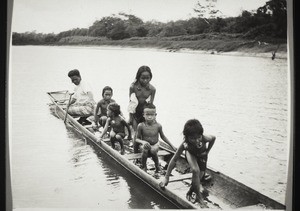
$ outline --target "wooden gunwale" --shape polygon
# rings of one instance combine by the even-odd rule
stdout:
[[[123,157],[120,153],[113,149],[107,144],[103,141],[97,142],[99,141],[96,136],[80,124],[71,116],[68,113],[66,123],[72,126],[81,132],[85,136],[96,146],[112,158],[130,172],[144,182],[153,189],[165,198],[176,206],[182,208],[197,209],[197,207],[193,204],[187,200],[179,197],[173,192],[166,187],[163,191],[159,186],[159,182],[154,178],[145,172],[128,160]],[[50,92],[48,93],[52,101],[55,105],[57,110],[57,114],[62,120],[66,112],[65,112],[61,106],[57,104],[57,100],[52,97]]]
[[[200,207],[190,202],[184,197],[180,196],[170,187],[172,183],[175,183],[179,181],[190,180],[192,175],[191,173],[170,177],[170,185],[161,190],[158,180],[146,173],[130,161],[140,156],[140,154],[131,154],[121,155],[120,153],[113,149],[104,141],[99,141],[93,133],[79,123],[71,116],[68,113],[66,122],[81,134],[86,137],[95,146],[104,152],[123,167],[145,183],[154,190],[176,206],[180,208],[199,209]],[[212,177],[213,182],[207,183],[206,189],[212,194],[222,198],[222,201],[227,204],[227,208],[244,208],[253,207],[261,209],[267,208],[268,209],[278,209],[285,210],[285,205],[278,202],[231,178],[218,171],[208,167],[207,171]],[[56,112],[59,118],[63,119],[66,113],[62,106],[58,104],[58,100],[53,97],[50,93],[63,93],[64,91],[60,92],[49,92],[47,93],[55,106]],[[174,152],[166,145],[162,145],[161,148],[160,156],[164,156]]]

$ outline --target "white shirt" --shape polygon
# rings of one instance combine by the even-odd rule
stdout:
[[[85,83],[81,80],[79,85],[75,86],[74,91],[73,99],[74,97],[76,100],[75,104],[76,103],[81,103],[79,104],[89,102],[91,101],[87,93],[90,92],[91,92],[91,88],[88,83],[87,85],[86,83]]]

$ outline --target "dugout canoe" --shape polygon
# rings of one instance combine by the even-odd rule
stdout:
[[[65,121],[67,125],[75,129],[75,131],[85,137],[87,141],[98,149],[105,153],[124,168],[157,192],[159,194],[179,208],[200,209],[199,203],[192,203],[186,199],[186,194],[191,184],[191,179],[192,175],[189,170],[187,163],[183,155],[177,162],[175,168],[172,172],[168,186],[163,189],[160,188],[159,184],[164,174],[158,174],[154,172],[154,165],[150,157],[147,161],[148,170],[146,174],[134,161],[142,156],[140,153],[134,154],[132,149],[129,145],[129,141],[125,140],[125,154],[121,155],[119,150],[115,150],[111,147],[108,139],[100,141],[96,132],[92,127],[79,124],[75,118],[66,113],[66,104],[60,104],[59,101],[63,99],[65,100],[69,99],[69,95],[68,91],[47,92],[52,102],[50,106],[52,114]],[[201,188],[208,208],[219,209],[274,209],[285,210],[286,206],[270,198],[222,173],[209,167],[206,172],[210,175],[210,179],[202,183]],[[163,142],[160,142],[159,158],[162,169],[166,170],[167,165],[174,153],[168,145]]]

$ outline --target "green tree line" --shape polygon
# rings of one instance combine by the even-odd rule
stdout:
[[[122,40],[128,38],[140,37],[145,39],[151,37],[168,37],[205,34],[210,33],[224,33],[236,35],[246,39],[258,39],[262,40],[265,38],[286,39],[287,33],[287,10],[286,0],[269,0],[264,6],[260,7],[254,12],[244,10],[238,17],[231,17],[225,18],[212,16],[209,18],[204,18],[200,10],[194,9],[195,12],[198,12],[198,17],[194,17],[187,20],[172,21],[165,23],[154,21],[143,22],[140,18],[130,14],[120,13],[117,15],[108,16],[94,22],[93,25],[87,28],[77,28],[61,32],[57,34],[51,33],[46,34],[33,32],[29,32],[21,33],[13,32],[12,37],[12,45],[34,44],[38,45],[47,44],[56,44],[71,37],[78,36],[101,39],[114,40]],[[211,9],[210,13],[216,13],[217,11]],[[199,2],[197,6],[201,6]]]

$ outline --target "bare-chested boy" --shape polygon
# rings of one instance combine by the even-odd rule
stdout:
[[[110,132],[110,139],[112,148],[115,149],[115,141],[119,142],[121,149],[121,154],[123,155],[125,154],[125,150],[123,140],[125,136],[125,128],[127,128],[128,132],[128,140],[131,140],[131,133],[130,128],[126,121],[125,120],[120,114],[121,114],[120,107],[117,103],[113,102],[107,105],[107,113],[108,119],[107,117],[106,122],[102,133],[100,137],[101,140],[106,133],[108,129],[109,125],[110,125],[112,129]]]
[[[159,172],[160,170],[158,159],[158,155],[157,155],[159,148],[159,134],[161,138],[161,139],[171,146],[175,151],[176,149],[170,142],[164,134],[162,128],[161,124],[159,124],[156,120],[156,108],[153,104],[149,103],[147,103],[144,107],[143,115],[145,119],[145,121],[141,123],[138,124],[136,138],[136,142],[140,145],[140,149],[142,153],[142,169],[147,172],[147,165],[146,167],[147,158],[151,156],[155,164],[156,172]]]

